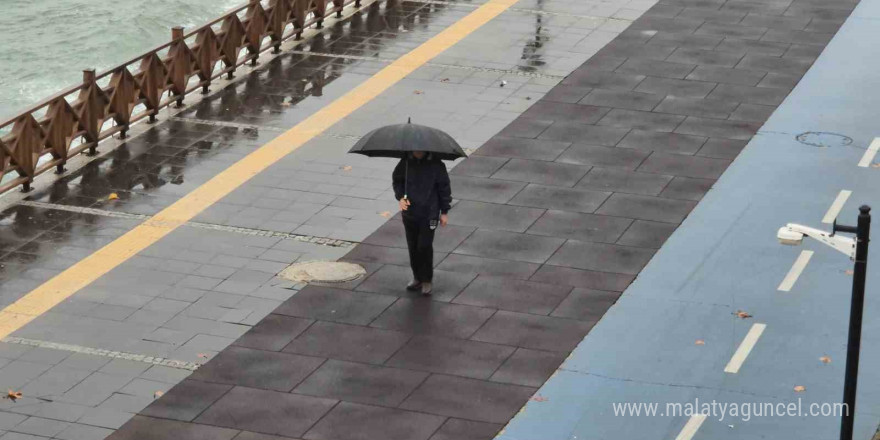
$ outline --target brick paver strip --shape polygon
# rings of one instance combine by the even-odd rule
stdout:
[[[396,217],[344,258],[371,266],[369,278],[334,289],[309,286],[281,306],[271,318],[270,330],[257,325],[241,342],[253,349],[229,348],[208,364],[226,362],[236,369],[216,376],[217,383],[236,386],[225,396],[203,391],[204,400],[175,395],[196,388],[195,378],[177,387],[145,413],[164,418],[167,397],[189,417],[205,408],[194,422],[218,427],[186,428],[181,423],[155,419],[156,427],[179,439],[192,438],[211,428],[222,438],[228,428],[310,439],[489,439],[508,421],[587,333],[705,193],[807,69],[855,5],[838,1],[828,8],[815,1],[752,2],[736,0],[663,0],[454,171],[458,204],[451,212],[453,227],[438,232],[437,266],[453,278],[469,280],[432,300],[408,295],[402,290],[406,261]],[[283,366],[256,361],[293,353],[312,372],[299,383],[252,377],[273,373]],[[139,416],[110,437],[116,440],[138,438],[148,420]],[[289,332],[276,327],[286,322],[293,327]],[[264,438],[244,432],[241,438]],[[215,383],[215,374],[200,379]]]

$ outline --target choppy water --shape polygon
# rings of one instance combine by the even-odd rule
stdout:
[[[171,27],[179,25],[190,28],[208,21],[235,6],[245,3],[245,0],[0,0],[0,121],[48,96],[81,80],[83,68],[96,68],[99,72],[128,60],[169,40]]]

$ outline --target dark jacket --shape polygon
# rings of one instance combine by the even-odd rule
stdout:
[[[392,174],[393,186],[395,197],[398,201],[406,195],[411,205],[402,215],[409,218],[434,220],[439,218],[440,214],[446,214],[451,208],[452,197],[449,178],[446,167],[440,160],[433,159],[429,156],[422,159],[416,159],[410,156],[406,159],[401,159]]]

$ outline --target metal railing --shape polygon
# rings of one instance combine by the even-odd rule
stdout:
[[[35,177],[53,168],[61,174],[68,159],[87,150],[94,155],[99,142],[118,133],[122,139],[131,125],[147,117],[153,123],[160,110],[174,103],[181,105],[186,95],[200,89],[206,94],[212,81],[224,75],[232,78],[236,68],[249,62],[255,65],[260,54],[271,49],[279,53],[281,44],[292,37],[300,40],[303,31],[313,25],[320,30],[325,16],[335,13],[340,18],[344,7],[352,3],[359,8],[361,0],[251,0],[187,34],[182,27],[172,28],[172,41],[99,74],[92,69],[83,71],[83,82],[53,95],[0,124],[0,195],[19,185],[27,192]]]

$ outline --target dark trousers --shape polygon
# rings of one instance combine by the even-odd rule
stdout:
[[[433,274],[433,248],[434,230],[430,226],[430,221],[427,219],[417,219],[404,217],[403,222],[405,230],[409,253],[410,263],[415,280],[419,282],[431,282]]]

